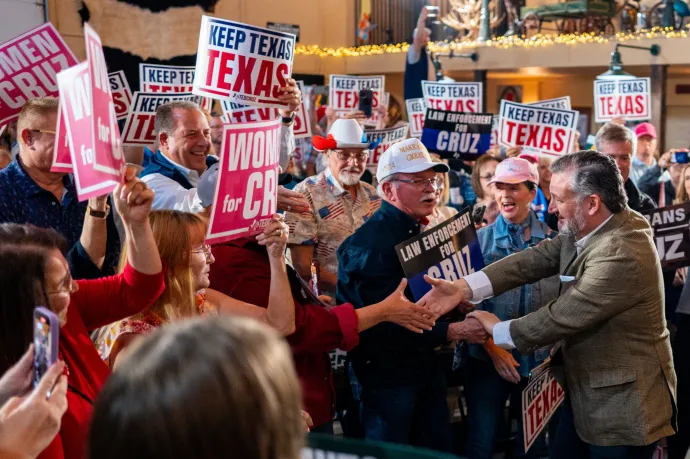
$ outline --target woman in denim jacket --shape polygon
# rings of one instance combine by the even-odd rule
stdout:
[[[465,453],[471,459],[491,459],[496,441],[502,435],[501,428],[504,424],[504,413],[507,399],[511,396],[511,404],[519,408],[521,404],[521,393],[527,384],[530,371],[547,358],[550,351],[548,347],[537,350],[534,354],[522,355],[517,350],[507,351],[497,347],[490,339],[485,345],[468,345],[469,356],[464,361],[466,376],[465,390],[469,417],[469,430]],[[495,196],[500,214],[494,223],[478,231],[478,237],[485,264],[488,265],[512,254],[536,245],[545,239],[555,237],[555,233],[530,210],[530,204],[534,199],[539,181],[536,167],[523,158],[508,158],[498,165],[492,182],[496,188]],[[496,297],[484,301],[476,307],[494,313],[502,320],[517,319],[544,306],[558,295],[558,275],[536,283],[516,288]],[[525,455],[524,451],[521,415],[517,432],[514,457],[540,457],[545,445],[542,437]]]

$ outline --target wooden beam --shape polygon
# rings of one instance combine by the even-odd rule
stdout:
[[[657,130],[658,142],[658,151],[661,153],[665,152],[667,107],[666,98],[667,85],[668,65],[651,65],[651,109],[652,117],[651,122]]]

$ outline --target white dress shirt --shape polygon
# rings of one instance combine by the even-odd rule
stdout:
[[[472,291],[472,296],[471,301],[477,303],[486,299],[493,297],[493,289],[490,281],[487,275],[482,271],[478,271],[463,278],[468,284]],[[513,320],[509,320],[500,322],[495,325],[492,333],[494,342],[496,345],[505,349],[514,349],[515,346],[510,334],[510,324]],[[587,243],[595,233],[599,231],[613,216],[613,213],[596,228],[585,236],[580,239],[575,241],[576,250],[578,255],[583,251]]]

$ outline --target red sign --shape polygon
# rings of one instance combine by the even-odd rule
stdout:
[[[253,123],[224,124],[218,178],[207,238],[210,243],[217,243],[258,234],[270,223],[272,215],[277,211],[278,170],[280,151],[280,119]]]
[[[56,138],[54,146],[53,161],[51,167],[51,172],[58,172],[71,173],[73,170],[69,143],[67,134],[63,119],[63,104],[59,102],[56,132]]]
[[[280,87],[284,87],[292,72],[295,43],[294,35],[211,17],[203,15],[202,20],[194,81],[194,94],[251,105],[284,108],[285,104],[278,99]]]
[[[67,135],[77,192],[80,201],[110,193],[118,183],[119,178],[109,173],[98,170],[94,167],[95,161],[93,129],[94,121],[93,104],[91,100],[91,92],[88,62],[84,62],[61,72],[58,75],[59,96],[62,103],[61,118],[63,122],[60,126],[65,128]]]
[[[111,175],[119,181],[124,177],[125,162],[115,110],[110,90],[110,83],[100,37],[86,22],[84,27],[87,57],[90,79],[90,94],[92,106],[93,168],[98,171]]]
[[[62,39],[51,23],[47,23],[0,45],[0,125],[4,125],[16,119],[22,107],[28,100],[40,97],[58,95],[57,73],[78,63],[77,59]]]
[[[524,390],[522,394],[523,428],[525,451],[529,449],[550,420],[556,410],[564,400],[565,394],[563,390],[556,380],[552,377],[548,367],[529,382],[528,386]]]
[[[119,71],[109,74],[110,87],[112,98],[115,108],[115,113],[118,120],[126,119],[132,102],[132,94],[130,88],[123,71]]]
[[[621,118],[627,121],[642,121],[651,119],[651,109],[650,78],[633,78],[629,79],[609,80],[594,80],[595,106],[595,122],[606,122],[616,118]]]

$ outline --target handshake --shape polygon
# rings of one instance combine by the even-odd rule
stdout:
[[[384,301],[391,312],[388,320],[420,334],[425,330],[431,330],[438,318],[457,308],[462,312],[469,313],[464,321],[452,323],[448,329],[448,340],[463,340],[475,343],[484,343],[493,335],[493,326],[501,320],[493,314],[485,311],[474,311],[474,305],[469,301],[473,296],[471,288],[463,279],[453,282],[431,278],[425,275],[425,280],[433,288],[416,303],[412,303],[405,297],[404,292],[407,283],[404,279],[397,290]]]

